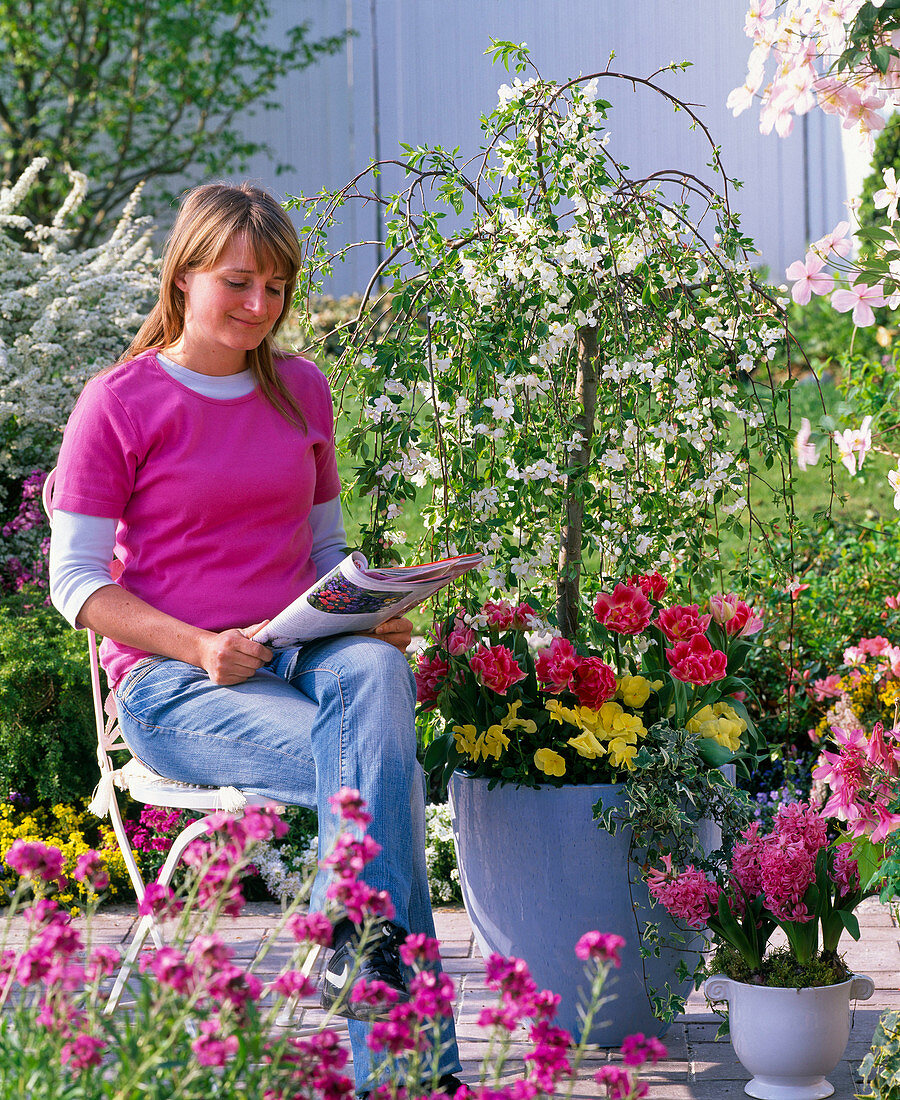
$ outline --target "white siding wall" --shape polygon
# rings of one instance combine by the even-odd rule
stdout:
[[[439,144],[473,155],[480,146],[479,116],[495,104],[497,87],[512,78],[483,55],[491,37],[527,42],[543,75],[559,79],[603,69],[614,50],[613,70],[644,77],[671,60],[693,60],[692,69],[660,78],[669,91],[694,104],[721,148],[725,171],[745,184],[732,198],[748,234],[755,239],[774,277],[782,278],[786,264],[803,254],[808,234],[815,239],[844,216],[844,173],[838,125],[817,110],[798,123],[790,139],[759,135],[757,110],[734,119],[724,105],[729,91],[743,80],[750,43],[742,31],[746,0],[445,0],[273,0],[274,30],[308,18],[316,35],[352,26],[357,33],[344,53],[295,76],[283,90],[284,110],[261,113],[247,123],[248,131],[276,148],[277,159],[257,158],[248,174],[282,194],[310,194],[344,184],[376,154],[373,55],[377,56],[380,157],[396,156],[399,142]],[[708,145],[659,97],[619,80],[603,80],[600,94],[612,102],[610,151],[639,175],[667,167],[691,171],[710,179]],[[343,293],[363,287],[371,271],[373,255],[357,255],[339,268],[330,290]],[[369,238],[375,233],[372,213],[348,208],[340,237],[347,241]],[[276,176],[276,161],[294,166]]]

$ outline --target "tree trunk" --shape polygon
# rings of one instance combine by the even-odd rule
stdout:
[[[582,534],[584,503],[584,481],[589,471],[597,392],[597,332],[595,327],[582,327],[577,332],[577,368],[575,398],[579,410],[574,420],[575,429],[584,437],[580,447],[572,453],[568,464],[577,469],[567,477],[567,493],[561,533],[557,578],[557,617],[559,627],[565,637],[574,640],[578,628],[580,582],[582,555]]]

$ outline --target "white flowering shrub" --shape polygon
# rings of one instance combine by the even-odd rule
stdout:
[[[108,240],[100,246],[82,250],[70,247],[67,225],[83,200],[88,182],[82,174],[69,170],[70,194],[49,225],[34,225],[17,211],[39,173],[47,166],[46,158],[37,158],[13,185],[0,188],[0,508],[26,476],[37,470],[47,471],[55,462],[65,421],[85,381],[96,370],[113,362],[123,351],[144,318],[157,284],[146,221],[133,218],[138,194],[133,196]]]
[[[394,322],[386,334],[379,325],[381,299],[374,292],[347,329],[334,380],[359,392],[363,413],[348,439],[358,470],[357,488],[372,499],[364,546],[377,557],[482,551],[490,555],[489,584],[549,609],[556,600],[558,624],[571,636],[577,620],[579,574],[585,570],[608,577],[680,566],[693,578],[713,569],[722,531],[766,536],[753,509],[760,491],[789,505],[787,426],[789,386],[773,382],[768,367],[785,335],[784,305],[754,280],[748,261],[752,248],[728,202],[729,187],[710,140],[719,190],[688,174],[667,170],[634,180],[609,150],[608,103],[599,97],[600,80],[614,84],[617,73],[605,72],[559,84],[540,77],[523,47],[498,43],[492,53],[530,78],[502,86],[497,107],[482,119],[484,153],[470,162],[441,148],[407,148],[402,162],[410,185],[386,200],[386,260],[371,281],[389,295]],[[341,191],[293,202],[306,208],[307,292],[331,266],[327,233],[346,201],[373,201],[363,174]],[[429,547],[407,547],[397,523],[414,501],[426,520]],[[704,130],[689,108],[675,101],[679,117]],[[453,232],[442,229],[446,214],[455,215]]]

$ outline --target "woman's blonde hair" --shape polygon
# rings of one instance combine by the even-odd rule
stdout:
[[[276,323],[258,347],[247,352],[247,362],[263,395],[286,420],[305,429],[306,421],[298,404],[276,369],[274,359],[284,356],[275,345],[274,337],[291,307],[301,260],[297,233],[287,214],[270,194],[247,183],[238,184],[212,183],[194,188],[185,195],[164,249],[158,300],[119,363],[132,359],[150,349],[170,346],[182,335],[185,317],[185,294],[176,284],[175,277],[191,270],[208,270],[214,266],[236,235],[244,235],[260,268],[273,265],[277,277],[284,280],[284,303]]]

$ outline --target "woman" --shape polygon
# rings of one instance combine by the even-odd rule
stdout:
[[[359,788],[373,818],[369,831],[383,849],[362,876],[370,886],[389,893],[396,911],[355,978],[379,978],[407,997],[396,946],[407,930],[434,935],[424,860],[424,803],[421,771],[415,759],[414,688],[406,657],[412,625],[405,619],[390,620],[369,636],[344,636],[277,653],[252,639],[255,630],[345,556],[329,384],[312,362],[278,354],[272,340],[289,309],[301,260],[296,232],[281,206],[259,188],[212,184],[187,194],[166,246],[158,302],[121,360],[88,382],[67,424],[57,469],[50,568],[52,601],[74,626],[90,627],[102,636],[101,659],[115,694],[123,735],[137,757],[166,777],[189,783],[231,785],[292,804],[318,806],[321,849],[327,849],[337,824],[327,801],[342,786]],[[335,928],[335,953],[327,970],[323,1003],[348,997],[345,962],[354,949],[354,926],[344,919]],[[365,1019],[350,1019],[357,1090],[365,1089],[371,1073]],[[451,1022],[440,1068],[451,1088],[459,1063]],[[322,909],[326,882],[319,873],[310,906]],[[109,568],[114,553],[123,566],[115,583]]]

